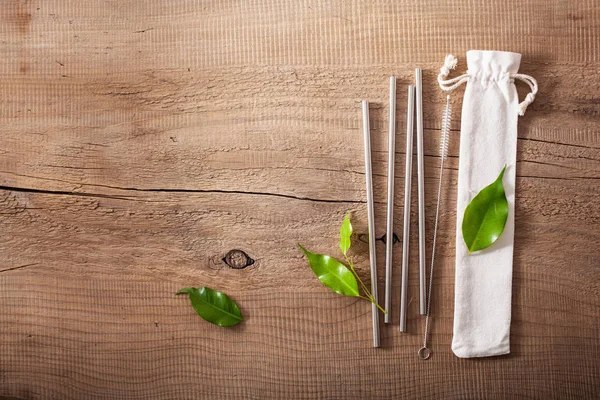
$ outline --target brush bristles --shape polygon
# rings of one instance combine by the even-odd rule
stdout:
[[[448,96],[444,112],[442,118],[442,122],[440,142],[440,155],[442,159],[446,159],[448,151],[448,146],[450,129],[451,115],[451,106],[449,100],[449,96]]]

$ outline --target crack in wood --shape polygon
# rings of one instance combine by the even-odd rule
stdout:
[[[137,201],[143,201],[145,200],[127,197],[107,195],[103,194],[98,194],[82,192],[64,191],[54,190],[40,189],[26,188],[6,186],[0,186],[0,190],[28,193],[43,194],[54,195],[77,196],[83,197],[102,198],[108,198],[120,200]]]
[[[123,187],[94,184],[80,184],[87,186],[105,187],[117,190],[128,191],[148,192],[155,193],[213,193],[234,194],[247,195],[268,196],[285,198],[306,201],[326,203],[338,203],[361,204],[365,204],[367,201],[356,200],[334,199],[321,199],[277,193],[231,190],[209,189],[173,189],[151,188],[143,188]],[[24,188],[8,186],[0,186],[0,190],[45,194],[105,198],[110,198],[119,200],[138,201],[145,201],[149,202],[149,200],[135,198],[94,193],[66,191],[42,189]]]
[[[517,160],[517,162],[521,162],[526,163],[535,164],[547,166],[551,166],[559,168],[565,168],[575,170],[577,170],[577,168],[572,167],[564,165],[562,165],[554,163],[540,161],[530,160]]]
[[[269,196],[285,198],[298,200],[329,203],[348,203],[365,204],[366,201],[357,200],[335,199],[321,199],[308,197],[298,196],[288,194],[265,192],[234,190],[216,189],[183,189],[149,188],[122,187],[106,185],[94,184],[89,186],[105,187],[118,190],[129,191],[149,192],[182,193],[211,193],[234,194],[246,195]]]
[[[577,144],[570,143],[566,143],[554,141],[545,140],[536,138],[532,138],[520,137],[517,140],[528,141],[543,143],[557,145],[567,146],[580,148],[591,149],[600,149],[600,147],[589,146]]]
[[[148,31],[154,30],[153,26],[152,28],[148,28],[140,30],[135,31],[132,33],[144,33]]]
[[[29,263],[31,264],[27,264],[19,266],[11,267],[0,270],[0,273],[17,270],[32,266],[38,265],[40,263]]]

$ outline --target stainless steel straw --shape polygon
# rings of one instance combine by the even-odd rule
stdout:
[[[414,97],[415,95],[414,86],[410,85],[408,89],[407,124],[406,147],[405,185],[404,202],[404,218],[403,235],[402,272],[401,292],[400,313],[400,332],[406,332],[407,306],[408,270],[410,235],[410,215],[411,193],[412,160],[413,144],[413,130],[414,108]]]
[[[423,142],[423,122],[422,99],[422,70],[418,67],[415,71],[416,89],[416,124],[417,146],[417,167],[418,189],[418,224],[419,234],[418,238],[419,242],[419,308],[421,316],[426,314],[426,277],[425,230],[425,217],[424,194],[424,165]]]
[[[373,337],[373,343],[374,347],[380,347],[379,322],[379,316],[377,307],[375,303],[378,303],[377,276],[375,237],[374,216],[374,208],[372,178],[371,150],[370,137],[369,108],[369,102],[363,99],[362,104],[363,132],[364,136],[365,171],[366,181],[367,203],[368,224],[369,244],[370,261],[371,283],[371,293],[375,302],[372,307]]]
[[[393,247],[393,240],[394,236],[393,231],[394,191],[395,155],[396,105],[396,77],[391,75],[390,80],[389,106],[388,149],[388,174],[387,197],[387,220],[386,243],[386,261],[385,294],[385,311],[388,313],[384,315],[384,322],[389,324],[391,317],[391,299],[392,277]]]

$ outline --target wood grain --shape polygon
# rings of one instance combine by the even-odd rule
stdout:
[[[145,0],[111,1],[79,0],[4,0],[0,4],[0,293],[0,399],[125,399],[242,398],[246,399],[489,398],[600,398],[599,264],[600,228],[600,5],[596,0],[422,1]],[[424,68],[425,160],[428,249],[431,242],[437,180],[439,122],[444,98],[434,79],[446,53],[459,55],[459,70],[465,70],[464,53],[470,49],[499,49],[523,53],[521,71],[538,78],[540,94],[519,123],[511,356],[461,361],[450,350],[453,315],[455,212],[461,94],[453,94],[454,115],[433,296],[432,359],[422,363],[416,358],[424,325],[417,308],[418,285],[417,268],[410,270],[408,335],[398,333],[396,312],[391,326],[382,326],[382,349],[371,349],[370,308],[366,303],[332,294],[317,282],[295,245],[298,241],[314,251],[333,252],[342,215],[351,210],[358,234],[367,231],[359,101],[371,101],[377,237],[385,232],[387,76],[398,75],[398,132],[403,132],[405,92],[416,66]],[[238,302],[247,321],[231,330],[205,324],[175,290],[194,285],[224,290]],[[230,268],[222,259],[232,250],[241,250],[255,262],[242,268]],[[353,249],[360,275],[368,276],[367,245],[356,239]],[[397,188],[403,187],[404,134],[398,133]],[[398,190],[395,225],[401,226],[403,198]],[[394,306],[399,302],[399,270],[394,270]],[[384,244],[378,243],[379,260],[384,260]],[[380,262],[380,290],[383,286],[383,266]]]

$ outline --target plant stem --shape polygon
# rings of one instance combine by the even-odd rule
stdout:
[[[372,295],[355,270],[353,264],[348,257],[344,254],[345,259],[349,266],[351,271],[357,279],[358,281],[361,285],[364,292],[367,297],[359,296],[362,298],[371,302],[371,303],[376,305],[378,309],[382,311],[385,315],[386,314],[388,313],[377,303]]]
[[[387,315],[387,313],[377,302],[376,303],[372,297],[368,298],[363,296],[359,296],[359,298],[366,300],[372,303],[373,304],[381,311],[385,314]]]
[[[357,273],[354,268],[354,266],[350,259],[344,254],[345,259],[347,263],[348,263],[352,273],[353,273],[361,285],[362,288],[365,293],[369,298],[369,299],[373,299],[371,294]]]
[[[376,307],[386,315],[387,315],[387,311],[384,310],[378,303],[373,300],[371,301],[375,306],[376,304]]]

